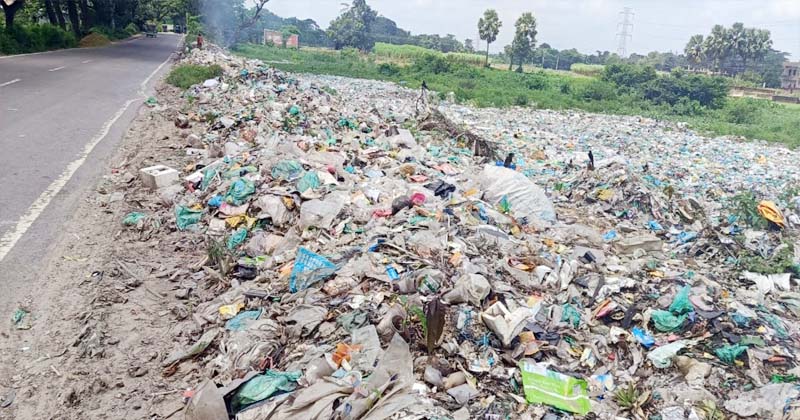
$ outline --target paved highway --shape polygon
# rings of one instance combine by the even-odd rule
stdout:
[[[12,287],[24,287],[27,278],[35,275],[37,263],[46,253],[48,247],[58,235],[59,227],[70,215],[81,195],[102,172],[104,165],[155,82],[169,68],[170,56],[180,47],[181,35],[162,34],[157,38],[141,38],[102,48],[65,50],[40,54],[0,57],[0,291]]]

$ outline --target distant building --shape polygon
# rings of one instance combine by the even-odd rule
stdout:
[[[784,62],[783,68],[783,72],[781,78],[781,88],[785,90],[793,91],[800,88],[800,62]]]
[[[268,30],[264,29],[264,44],[272,44],[278,46],[283,46],[283,37],[282,33],[278,31]],[[291,48],[299,48],[299,36],[295,34],[291,34],[286,41],[286,47]]]

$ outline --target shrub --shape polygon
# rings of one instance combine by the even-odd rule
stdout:
[[[602,74],[602,80],[613,83],[621,87],[634,88],[638,88],[647,83],[658,78],[656,71],[653,67],[628,64],[613,64],[606,66]]]
[[[395,64],[387,63],[383,63],[379,65],[377,69],[378,73],[384,76],[393,77],[399,75],[401,72],[401,68]]]
[[[125,32],[130,36],[132,36],[140,32],[137,26],[132,22],[125,27]]]
[[[427,54],[415,60],[412,67],[413,71],[420,73],[428,73],[439,74],[448,73],[452,71],[451,63],[441,55]]]
[[[529,102],[528,97],[522,94],[520,94],[514,98],[513,104],[516,106],[527,106]]]
[[[579,95],[581,99],[599,101],[613,99],[617,94],[617,93],[613,86],[605,82],[597,80],[593,80],[580,89]]]
[[[205,66],[201,65],[193,65],[185,64],[172,69],[166,80],[171,85],[185,89],[209,79],[222,76],[223,74],[223,69],[218,65]]]
[[[759,116],[762,111],[762,107],[759,100],[748,98],[742,98],[740,99],[731,101],[724,111],[724,117],[726,121],[736,124],[752,124],[756,122]]]
[[[131,35],[124,29],[118,28],[114,30],[109,27],[105,26],[94,26],[89,30],[90,34],[101,34],[108,38],[109,40],[114,41],[128,38]]]
[[[14,54],[38,52],[56,49],[75,47],[77,43],[75,37],[70,33],[63,30],[58,27],[47,24],[41,25],[15,25],[11,31],[0,30],[0,53],[9,54]]]
[[[541,71],[536,73],[525,75],[525,85],[528,89],[535,90],[545,90],[548,86],[548,76],[543,72]]]

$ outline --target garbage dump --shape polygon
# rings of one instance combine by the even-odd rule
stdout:
[[[800,223],[797,154],[787,149],[723,138],[709,140],[679,125],[646,119],[524,109],[481,110],[431,99],[443,123],[420,122],[415,91],[387,83],[285,73],[213,48],[192,51],[186,62],[221,64],[225,76],[190,88],[173,111],[185,134],[180,182],[152,192],[139,180],[130,187],[145,190],[160,214],[131,213],[124,221],[128,241],[160,235],[181,235],[208,254],[200,263],[188,261],[173,277],[176,299],[193,313],[177,321],[175,344],[165,352],[162,375],[192,382],[184,415],[188,419],[572,418],[594,413],[600,418],[722,418],[723,413],[744,418],[781,418],[786,412],[798,417],[797,333],[800,304],[796,275],[800,258],[796,230]],[[147,219],[167,220],[155,228]]]

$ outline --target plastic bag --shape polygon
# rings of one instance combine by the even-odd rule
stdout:
[[[271,174],[274,179],[290,180],[289,181],[299,178],[303,174],[304,170],[302,166],[299,162],[292,160],[284,160],[275,165],[272,169]]]
[[[643,330],[637,327],[632,328],[632,333],[636,340],[644,347],[648,349],[655,344],[655,338],[648,334]]]
[[[297,190],[302,193],[310,189],[314,189],[318,188],[321,184],[319,177],[316,172],[310,171],[306,172],[298,182],[297,186]]]
[[[671,332],[679,329],[687,319],[686,315],[675,316],[674,314],[668,311],[658,310],[652,311],[651,317],[657,330],[661,332]]]
[[[546,404],[570,412],[585,415],[590,411],[590,403],[587,391],[588,383],[584,380],[575,378],[556,372],[548,370],[535,362],[522,360],[519,365],[521,373],[525,396],[527,402],[533,404]]]
[[[226,245],[229,250],[233,250],[245,240],[248,232],[246,228],[241,228],[228,237]]]
[[[715,354],[719,359],[728,364],[733,364],[738,357],[747,350],[747,346],[736,344],[722,347],[715,350]]]
[[[202,217],[203,211],[201,210],[193,210],[182,206],[178,206],[175,211],[176,218],[176,222],[178,229],[182,231],[192,225],[199,223]]]
[[[249,311],[242,312],[226,322],[225,327],[227,330],[234,331],[242,331],[246,329],[249,322],[256,320],[260,317],[262,313],[262,309],[257,310]]]
[[[774,223],[780,227],[785,229],[785,217],[775,203],[770,201],[761,201],[758,205],[757,209],[759,214],[766,219]]]
[[[522,174],[507,168],[487,165],[481,175],[481,185],[485,192],[484,199],[493,205],[498,204],[505,197],[510,206],[510,210],[515,218],[530,218],[534,217],[542,220],[552,222],[556,220],[556,214],[552,203],[543,189]]]
[[[571,324],[576,328],[580,327],[581,316],[580,312],[573,307],[573,306],[568,303],[563,305],[563,311],[562,315],[561,322],[567,322]]]
[[[265,374],[256,376],[251,379],[239,388],[233,397],[231,402],[233,411],[237,412],[247,406],[266,399],[279,392],[290,392],[295,390],[297,386],[297,381],[302,375],[301,371],[280,372],[278,371],[268,370]]]
[[[123,225],[128,226],[134,226],[140,221],[146,217],[147,216],[143,213],[137,212],[132,212],[125,216],[125,217],[122,222]]]
[[[694,311],[694,307],[689,299],[689,295],[691,288],[688,284],[676,295],[672,303],[669,308],[670,312],[676,315],[680,315],[689,313]]]
[[[253,182],[245,178],[239,178],[231,185],[225,197],[225,202],[239,206],[243,204],[249,196],[255,193],[255,186]]]
[[[675,357],[680,350],[689,345],[689,341],[685,340],[680,340],[669,344],[655,348],[647,354],[647,359],[651,361],[655,367],[663,369],[671,366],[672,358]]]
[[[217,171],[215,167],[209,166],[204,170],[201,184],[201,188],[204,192],[208,187],[217,174]]]
[[[306,289],[312,285],[334,274],[337,269],[335,265],[325,258],[306,249],[301,247],[298,252],[290,278],[290,291],[293,293]]]

